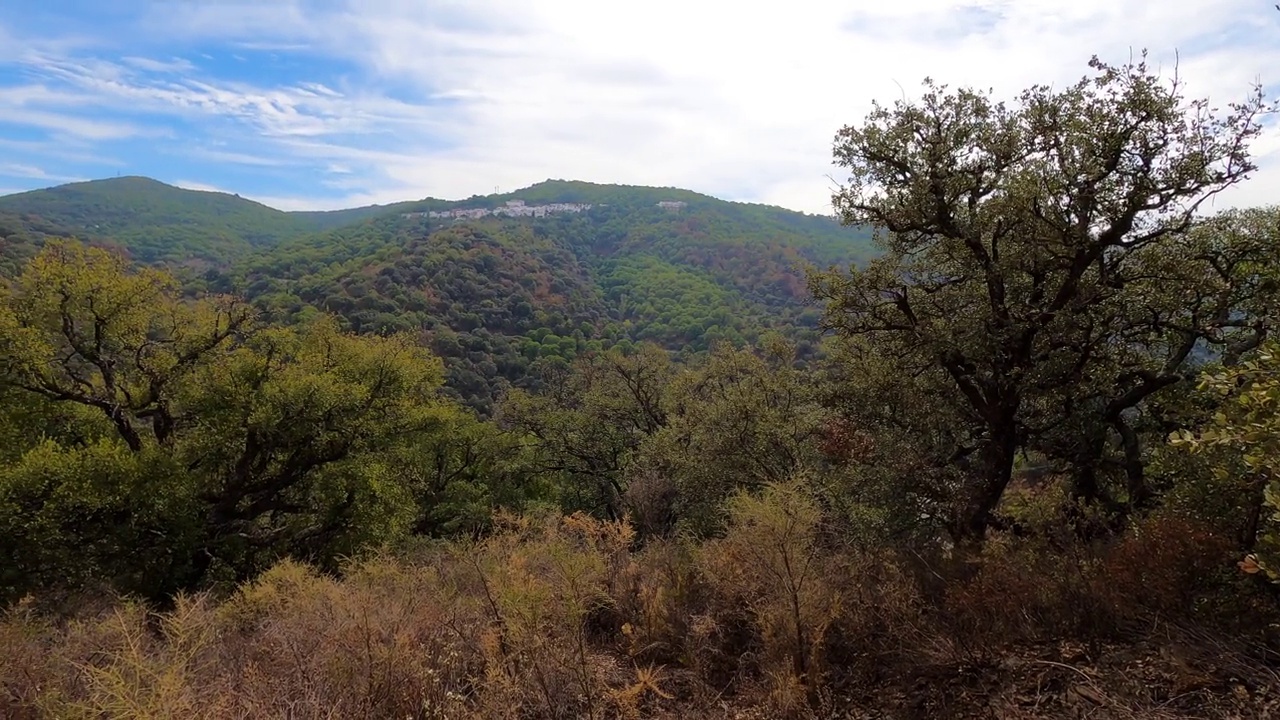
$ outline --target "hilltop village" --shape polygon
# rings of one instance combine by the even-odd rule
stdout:
[[[475,219],[488,216],[533,217],[543,217],[550,214],[575,213],[591,209],[592,204],[564,203],[554,203],[542,205],[528,205],[522,200],[511,200],[497,208],[471,208],[440,211],[415,212],[401,214],[406,218],[427,217],[433,219]]]
[[[522,200],[511,200],[497,208],[474,208],[419,212],[403,213],[403,218],[415,218],[426,217],[432,219],[476,219],[489,216],[530,217],[544,217],[552,214],[577,213],[592,209],[593,204],[567,203],[554,203],[539,205],[528,205]],[[679,201],[661,201],[656,206],[669,211],[678,211],[685,207],[686,203]]]

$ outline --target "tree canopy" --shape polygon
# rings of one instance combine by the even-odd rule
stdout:
[[[880,357],[912,377],[916,391],[891,413],[944,413],[948,420],[947,459],[961,470],[952,480],[951,529],[957,539],[981,538],[1012,476],[1018,450],[1036,449],[1075,469],[1077,492],[1094,500],[1103,494],[1096,477],[1111,443],[1123,446],[1128,479],[1122,501],[1132,506],[1148,500],[1134,428],[1145,400],[1183,380],[1194,350],[1207,343],[1230,355],[1258,341],[1271,328],[1259,296],[1275,286],[1259,282],[1253,270],[1274,244],[1274,228],[1239,215],[1193,232],[1198,210],[1209,198],[1244,179],[1254,167],[1247,151],[1267,107],[1259,92],[1220,112],[1152,72],[1144,62],[1114,67],[1094,59],[1093,74],[1066,88],[1031,87],[1012,104],[997,102],[986,93],[926,83],[920,100],[875,107],[862,124],[843,128],[836,137],[835,156],[851,177],[832,199],[844,222],[872,224],[885,254],[859,269],[813,275],[810,288],[826,304],[824,325],[854,342],[861,363]]]
[[[171,277],[154,269],[131,270],[119,255],[73,244],[51,244],[38,255],[0,300],[0,363],[5,395],[25,418],[43,423],[44,432],[22,437],[16,460],[0,471],[0,525],[9,547],[26,549],[15,565],[27,582],[53,581],[72,558],[45,556],[68,553],[66,538],[75,538],[73,556],[88,575],[119,572],[121,565],[147,568],[125,584],[148,594],[204,584],[211,570],[240,577],[285,552],[323,560],[354,546],[353,534],[403,530],[415,515],[411,494],[382,456],[405,443],[431,437],[462,416],[437,394],[443,379],[442,364],[407,336],[359,338],[341,333],[331,318],[292,328],[262,328],[247,305],[231,297],[183,298]],[[47,533],[65,538],[56,544],[33,542]],[[67,421],[64,408],[78,409],[80,421]],[[118,555],[120,546],[133,547],[138,557]]]

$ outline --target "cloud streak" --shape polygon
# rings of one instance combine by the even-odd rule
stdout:
[[[79,181],[87,178],[52,174],[37,166],[14,163],[0,163],[0,177],[13,178],[23,178],[64,183]]]

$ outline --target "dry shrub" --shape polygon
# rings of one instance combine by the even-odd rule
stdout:
[[[621,649],[637,669],[638,678],[657,672],[662,679],[663,694],[650,692],[648,698],[678,699],[686,707],[703,707],[717,703],[723,691],[733,685],[741,670],[740,658],[755,641],[750,617],[744,613],[729,612],[714,603],[713,590],[699,567],[699,548],[687,538],[652,540],[634,556],[613,595],[616,609],[623,623],[619,631],[622,638]]]
[[[205,681],[214,677],[218,665],[219,635],[209,604],[204,597],[178,597],[173,611],[154,617],[143,607],[134,603],[125,604],[90,632],[91,636],[110,638],[113,642],[100,663],[91,661],[81,665],[88,682],[88,696],[86,702],[70,704],[86,717],[147,718],[226,718],[230,703],[217,684]]]
[[[290,562],[281,563],[238,593],[219,610],[224,625],[237,633],[226,641],[228,666],[240,669],[233,690],[241,712],[254,717],[394,717],[439,718],[456,716],[480,661],[465,641],[479,626],[478,618],[457,612],[453,589],[434,567],[409,565],[381,557],[350,565],[342,581],[321,575],[305,566]]]
[[[837,690],[854,691],[881,680],[903,662],[910,662],[929,633],[917,581],[891,553],[850,546],[827,535],[821,508],[803,481],[769,485],[759,495],[739,494],[730,501],[728,530],[722,539],[706,543],[696,551],[704,594],[712,605],[707,613],[717,627],[751,629],[749,638],[721,632],[719,653],[737,662],[740,679],[754,670],[762,682],[770,711],[780,716],[813,713]]]
[[[1187,618],[1195,612],[1198,604],[1216,590],[1222,589],[1235,568],[1231,542],[1202,523],[1175,515],[1157,514],[1133,525],[1118,541],[1104,551],[1093,578],[1093,594],[1117,618],[1124,619],[1156,613],[1166,617]]]
[[[930,626],[919,584],[899,558],[890,552],[850,549],[828,556],[825,580],[842,599],[839,615],[833,620],[826,634],[826,666],[840,671],[838,677],[832,671],[830,681],[842,688],[867,687],[891,677],[902,665],[916,662],[923,651],[933,643],[936,629]]]
[[[567,517],[501,517],[498,532],[467,552],[474,582],[471,593],[490,622],[481,642],[486,674],[476,701],[483,717],[612,717],[610,687],[629,686],[628,670],[592,642],[592,624],[602,635],[619,626],[610,591],[620,588],[628,569],[633,531],[627,523],[600,521],[580,514]]]
[[[128,602],[97,620],[73,622],[57,636],[58,657],[54,661],[69,673],[58,688],[40,701],[47,717],[176,718],[277,717],[308,718],[351,717],[456,717],[469,678],[475,673],[455,631],[462,619],[446,617],[445,590],[430,570],[376,559],[351,566],[341,582],[289,561],[280,564],[216,608],[204,597],[178,598],[173,611],[156,614]]]
[[[1155,615],[1168,620],[1191,620],[1219,590],[1226,590],[1231,568],[1229,543],[1197,522],[1169,515],[1155,515],[1132,525],[1122,536],[1092,544],[1051,539],[998,536],[990,538],[970,578],[950,578],[939,616],[950,638],[968,660],[989,661],[1012,645],[1067,637],[1098,640],[1130,637]]]
[[[0,686],[0,717],[16,720],[26,720],[39,717],[38,706],[42,695],[57,682],[58,670],[51,655],[53,630],[50,624],[33,612],[30,601],[24,601],[13,608],[0,619]]]
[[[1020,542],[1013,538],[1001,536],[989,540],[970,578],[950,580],[942,610],[944,625],[969,660],[990,660],[990,655],[1011,644],[1034,641],[1076,631],[1082,591],[1087,582],[1086,575],[1087,560],[1040,543]]]
[[[676,504],[679,493],[676,483],[671,474],[642,464],[630,477],[623,499],[633,525],[641,537],[662,537],[670,534],[678,518]]]
[[[282,562],[217,606],[204,597],[178,598],[172,612],[154,613],[137,604],[123,603],[103,614],[55,627],[20,609],[10,613],[0,627],[0,642],[14,660],[1,672],[5,717],[61,717],[210,718],[234,717],[561,718],[634,716],[655,701],[670,699],[661,667],[629,662],[609,651],[625,640],[613,597],[623,597],[634,573],[630,526],[577,517],[503,518],[492,536],[478,543],[456,544],[410,562],[380,556],[349,564],[339,579],[294,562]]]
[[[41,623],[46,635],[42,644],[48,649],[43,676],[36,681],[34,691],[7,708],[5,717],[110,718],[224,718],[229,709],[217,686],[199,679],[208,677],[217,664],[217,634],[205,599],[178,597],[173,611],[157,617],[137,603],[123,603],[101,615],[72,621],[61,627]],[[6,623],[6,634],[24,622],[11,617]]]
[[[712,623],[699,620],[707,611],[706,586],[696,564],[696,547],[685,539],[653,540],[629,563],[612,593],[613,602],[624,623],[621,628],[627,654],[638,661],[680,664],[695,668],[705,656],[707,633]]]
[[[707,543],[700,554],[700,566],[723,603],[730,608],[745,608],[760,638],[759,666],[768,679],[772,702],[779,712],[793,712],[805,695],[796,688],[814,689],[822,684],[824,677],[824,642],[829,628],[842,612],[842,596],[828,580],[831,569],[819,540],[821,510],[803,483],[769,484],[759,496],[740,492],[729,503],[729,528],[724,538]]]
[[[0,621],[0,718],[106,718],[586,718],[709,717],[753,705],[761,717],[824,716],[839,703],[873,704],[918,679],[939,678],[980,677],[1026,642],[1052,647],[1070,639],[1120,638],[1150,615],[1195,620],[1227,556],[1215,535],[1177,517],[1151,517],[1111,544],[1090,547],[1007,537],[993,537],[971,573],[949,575],[948,566],[925,563],[916,571],[891,553],[850,547],[825,534],[822,514],[803,483],[787,483],[732,500],[725,537],[699,545],[684,539],[656,539],[637,551],[629,523],[553,515],[498,518],[493,533],[481,541],[438,545],[410,559],[379,556],[349,563],[338,578],[286,560],[219,603],[205,597],[179,597],[167,613],[124,601],[63,623],[47,620],[27,604],[11,609]],[[946,590],[931,604],[914,572],[929,572]]]

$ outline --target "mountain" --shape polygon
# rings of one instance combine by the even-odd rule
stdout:
[[[802,355],[815,352],[817,309],[809,306],[804,267],[858,263],[872,254],[867,232],[841,226],[832,219],[761,205],[729,202],[685,190],[549,181],[516,192],[451,202],[430,199],[400,205],[396,211],[328,232],[303,236],[256,252],[227,273],[207,276],[216,289],[241,291],[284,321],[296,320],[318,309],[338,314],[354,332],[416,331],[447,361],[450,388],[485,413],[507,385],[536,385],[542,367],[564,363],[581,352],[651,340],[679,353],[701,353],[718,341],[755,342],[767,331],[778,331],[796,341]]]
[[[815,353],[817,309],[809,306],[803,268],[859,263],[872,253],[867,233],[821,217],[758,204],[730,202],[687,190],[550,180],[513,192],[451,201],[427,199],[325,212],[284,212],[231,194],[186,190],[137,176],[74,184],[0,197],[0,275],[10,274],[48,237],[72,237],[123,249],[139,262],[172,265],[192,290],[236,291],[249,297],[277,321],[294,322],[320,310],[337,314],[350,330],[362,333],[415,332],[446,360],[452,392],[487,414],[507,385],[535,386],[542,372],[587,351],[650,340],[684,355],[703,352],[716,342],[746,343],[774,330],[794,340],[802,356]]]
[[[258,247],[268,246],[305,233],[327,230],[393,210],[395,206],[376,206],[324,212],[284,212],[233,194],[177,188],[148,178],[131,176],[70,184],[0,197],[0,214],[9,218],[9,224],[31,227],[52,226],[83,239],[108,241],[126,250],[140,262],[226,263]]]

